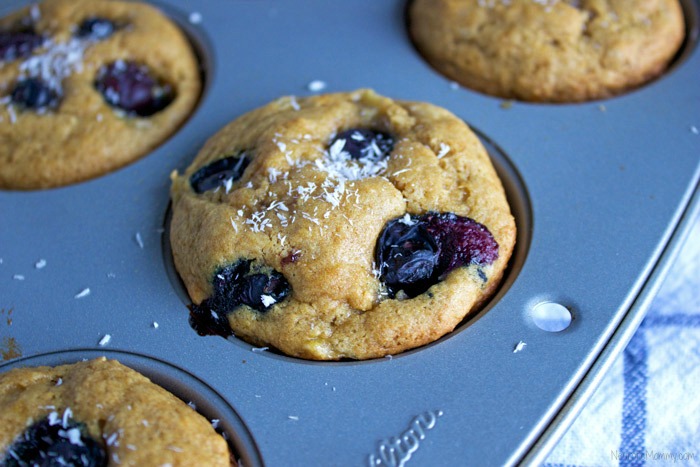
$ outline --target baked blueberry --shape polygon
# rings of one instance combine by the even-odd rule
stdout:
[[[81,22],[76,31],[75,36],[82,39],[99,40],[104,40],[113,34],[117,28],[116,24],[112,21],[108,19],[99,17],[90,17]]]
[[[199,306],[193,303],[188,306],[190,311],[189,322],[191,327],[201,336],[214,335],[218,335],[225,338],[233,335],[227,318],[228,314],[223,311],[218,311],[212,308],[210,300],[206,299]]]
[[[269,268],[259,268],[250,260],[240,260],[234,264],[219,269],[214,275],[212,282],[213,291],[211,296],[198,305],[191,305],[190,324],[201,335],[217,334],[224,336],[232,335],[226,316],[242,305],[246,305],[255,310],[262,313],[266,312],[276,303],[281,301],[290,294],[291,290],[289,284],[282,274]]]
[[[470,218],[450,213],[436,213],[432,212],[419,216],[406,216],[389,221],[380,235],[374,256],[379,267],[380,278],[386,286],[390,297],[394,297],[401,290],[409,297],[414,297],[424,292],[430,287],[444,278],[446,274],[456,268],[470,264],[485,265],[493,263],[498,257],[498,245],[493,236],[485,226]]]
[[[441,257],[440,266],[445,273],[461,266],[471,264],[484,265],[493,263],[498,257],[498,245],[489,230],[483,225],[470,218],[456,215],[452,213],[428,213],[422,218],[429,233],[434,236],[441,246]]]
[[[9,467],[42,466],[100,467],[108,465],[105,451],[101,444],[89,436],[84,424],[76,422],[64,413],[63,417],[54,412],[45,418],[28,427],[24,432],[8,449],[2,465]]]
[[[58,103],[59,97],[56,91],[49,86],[49,85],[39,78],[26,78],[16,83],[11,93],[11,102],[27,109],[32,109],[36,110],[51,107],[55,107]]]
[[[388,156],[392,151],[394,144],[394,140],[392,136],[387,133],[369,129],[349,129],[338,134],[331,143],[331,147],[340,147],[341,150],[348,153],[354,159],[374,159],[379,160]]]
[[[439,263],[440,247],[433,236],[427,230],[424,224],[411,219],[400,218],[390,221],[380,235],[376,255],[376,260],[380,268],[381,279],[387,287],[392,298],[398,290],[403,290],[408,296],[413,297],[425,291],[432,285],[432,281]]]
[[[229,184],[238,180],[242,175],[251,160],[242,153],[236,156],[232,156],[217,160],[201,168],[190,177],[190,184],[196,193],[203,193],[203,192],[216,189],[222,186],[230,186]]]
[[[43,42],[43,37],[30,30],[24,30],[26,31],[8,32],[6,31],[0,32],[0,61],[11,61],[21,58],[25,58],[29,56],[35,48],[39,47]]]
[[[273,305],[288,295],[290,290],[286,280],[279,272],[273,271],[269,274],[261,273],[252,274],[243,278],[237,292],[240,298],[240,302],[260,312],[268,311]]]
[[[174,90],[169,84],[158,81],[152,74],[148,67],[134,62],[120,60],[102,67],[99,71],[94,84],[96,89],[101,93],[108,104],[116,108],[123,110],[129,115],[134,115],[142,117],[148,117],[166,108],[173,100],[175,96]]]

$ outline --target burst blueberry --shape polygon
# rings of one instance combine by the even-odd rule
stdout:
[[[423,224],[415,221],[401,218],[390,221],[380,235],[376,255],[376,261],[380,265],[381,277],[393,297],[400,289],[409,296],[413,297],[427,290],[431,285],[439,262],[440,248],[434,237],[430,235]]]
[[[266,312],[276,303],[284,299],[289,293],[290,289],[287,280],[279,273],[274,271],[269,274],[259,273],[250,275],[244,278],[239,288],[240,299],[242,303],[260,312]]]
[[[236,156],[232,156],[217,160],[201,168],[190,177],[190,184],[196,193],[203,193],[226,185],[236,181],[240,178],[251,160],[243,153]]]
[[[33,51],[43,43],[43,37],[30,30],[9,32],[8,31],[0,32],[0,61],[10,61],[28,57]]]
[[[368,129],[349,129],[338,134],[331,143],[331,147],[342,144],[341,150],[346,152],[354,159],[374,159],[379,160],[388,157],[394,146],[394,140],[392,136],[384,132]],[[337,143],[342,140],[344,143]]]
[[[40,466],[101,467],[108,465],[105,451],[101,444],[89,436],[85,425],[77,422],[68,417],[55,416],[42,419],[27,428],[24,432],[8,449],[2,465],[7,467]]]
[[[213,295],[210,299],[213,306],[218,309],[222,309],[229,312],[241,305],[246,305],[260,312],[268,311],[272,305],[284,299],[291,291],[288,283],[282,274],[269,268],[254,267],[253,261],[247,260],[240,260],[235,264],[222,268],[214,275],[213,284]]]
[[[75,36],[82,39],[97,40],[95,41],[103,40],[109,37],[115,32],[117,28],[114,22],[108,19],[99,17],[90,17],[82,21],[75,32]]]
[[[147,66],[129,61],[116,61],[101,68],[98,73],[94,84],[96,89],[102,94],[105,100],[109,105],[124,111],[129,115],[134,115],[142,117],[148,117],[164,109],[172,102],[175,97],[174,91],[170,85],[156,79]]]
[[[11,102],[23,108],[37,110],[50,107],[55,107],[58,103],[59,97],[56,91],[51,88],[47,83],[38,78],[26,78],[16,83],[11,93]]]
[[[386,286],[390,297],[395,297],[400,290],[409,297],[414,297],[428,290],[431,286],[444,279],[447,273],[458,267],[474,264],[482,266],[494,262],[498,257],[498,244],[485,226],[468,217],[458,216],[452,213],[435,213],[431,212],[420,216],[406,216],[389,221],[380,235],[375,252],[375,260],[379,266],[380,278]]]
[[[426,230],[432,235],[441,246],[441,253],[440,268],[447,272],[461,266],[470,264],[485,265],[493,263],[498,257],[498,245],[493,236],[486,226],[470,218],[456,215],[452,213],[428,213],[422,219],[426,226]]]
[[[227,315],[244,305],[262,313],[269,311],[275,304],[285,299],[291,292],[290,285],[281,273],[266,267],[261,268],[256,266],[252,260],[240,260],[234,264],[219,269],[214,275],[212,282],[213,291],[211,296],[198,305],[191,305],[190,324],[201,335],[217,335],[228,336],[232,334],[228,324]]]

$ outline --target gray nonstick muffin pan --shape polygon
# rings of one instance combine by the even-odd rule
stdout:
[[[697,50],[698,2],[685,0],[688,38],[671,71],[644,87],[609,100],[581,104],[548,105],[507,102],[456,86],[432,69],[415,50],[406,31],[405,0],[277,0],[172,0],[156,3],[183,27],[200,53],[207,84],[196,112],[173,137],[143,159],[106,176],[57,190],[0,192],[0,349],[4,358],[0,371],[24,365],[59,364],[104,355],[134,367],[217,420],[244,465],[494,465],[541,461],[581,408],[612,361],[634,332],[700,206],[697,186],[700,175],[700,55]],[[197,335],[188,323],[189,301],[173,267],[168,245],[169,173],[187,167],[205,140],[229,121],[280,96],[312,94],[309,83],[325,84],[324,93],[368,87],[392,98],[425,101],[445,107],[470,124],[482,137],[504,182],[519,230],[517,248],[501,290],[480,313],[434,344],[389,358],[360,362],[313,362],[292,358],[236,340]],[[551,310],[572,319],[567,328],[548,318]],[[2,16],[27,2],[10,0],[0,6]]]

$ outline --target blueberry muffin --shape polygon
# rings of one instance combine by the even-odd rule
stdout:
[[[149,152],[175,131],[192,111],[200,94],[201,82],[198,63],[189,42],[175,25],[154,7],[140,3],[104,0],[44,0],[0,19],[0,189],[35,189],[61,186],[96,177],[128,164]]]
[[[682,8],[677,0],[412,0],[409,12],[409,30],[418,49],[439,72],[469,88],[503,98],[542,102],[574,102],[606,98],[639,86],[662,73],[667,67],[683,42],[685,30]]]
[[[191,297],[191,322],[201,334],[235,335],[257,346],[269,346],[293,356],[311,359],[363,359],[386,356],[429,343],[447,333],[495,292],[513,249],[516,230],[503,188],[483,146],[466,124],[446,110],[426,103],[395,101],[367,90],[302,98],[284,97],[242,116],[219,131],[206,143],[185,173],[172,175],[172,216],[170,236],[175,265]]]
[[[207,420],[182,401],[137,372],[126,367],[115,361],[102,358],[63,366],[14,369],[0,375],[0,464],[7,467],[34,465],[102,466],[127,465],[150,466],[191,466],[195,465],[218,466],[230,466],[231,462],[226,441],[218,434]]]

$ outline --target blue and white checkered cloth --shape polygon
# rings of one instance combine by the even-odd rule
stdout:
[[[544,467],[649,466],[700,466],[700,220],[696,222],[640,327],[573,424],[547,458]]]

